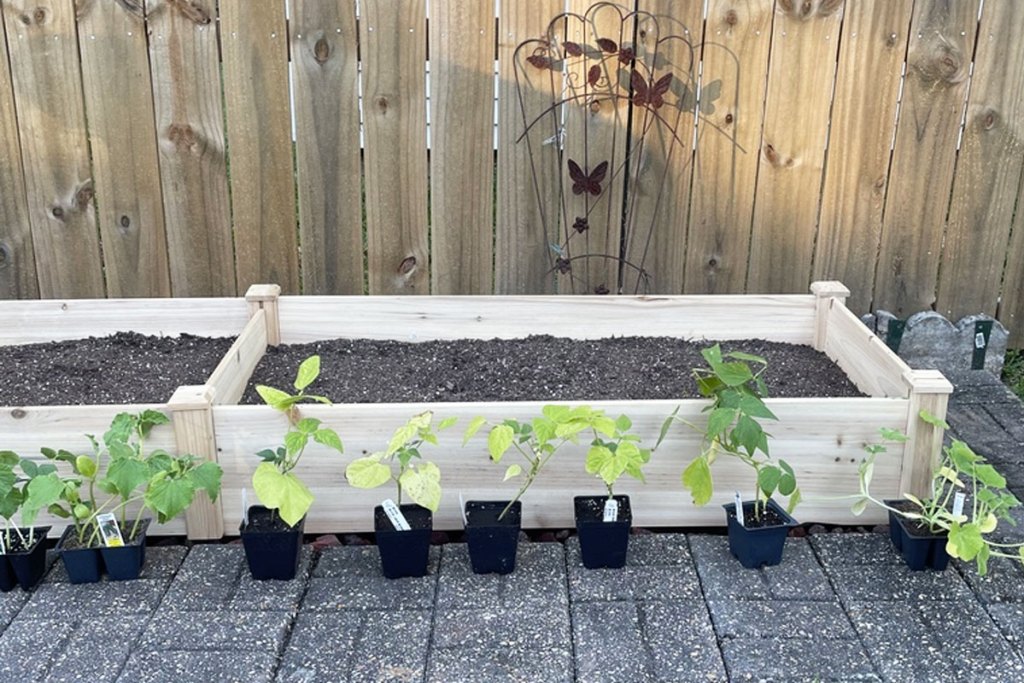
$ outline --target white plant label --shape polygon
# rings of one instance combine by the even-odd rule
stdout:
[[[0,535],[0,554],[6,554],[7,552],[6,547],[5,547],[2,535]]]
[[[382,508],[396,530],[403,531],[407,531],[411,529],[410,525],[395,502],[391,499],[387,499],[382,502]]]
[[[984,348],[986,344],[985,343],[985,338],[983,333],[980,332],[975,334],[975,347],[979,349]]]
[[[966,497],[964,493],[959,492],[955,494],[953,503],[952,514],[955,518],[961,515],[963,511],[964,502]]]
[[[459,500],[460,510],[464,524],[464,526],[468,526],[468,519],[466,511],[466,504],[462,493],[460,489],[459,494]]]
[[[114,513],[105,513],[97,516],[96,520],[103,538],[105,546],[109,548],[122,547],[125,545],[123,539],[116,517]]]
[[[607,499],[604,504],[603,517],[603,522],[615,522],[618,520],[619,508],[619,502],[613,499]]]
[[[734,493],[734,499],[736,514],[736,518],[741,527],[745,525],[743,506],[741,494],[738,491]]]
[[[244,526],[249,526],[248,512],[247,493],[247,489],[243,487],[241,494],[242,517]]]

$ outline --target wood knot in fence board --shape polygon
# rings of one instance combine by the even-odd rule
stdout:
[[[187,19],[198,25],[204,26],[209,24],[211,20],[210,12],[195,0],[167,0],[168,6],[177,11]]]
[[[725,14],[724,21],[728,26],[733,27],[737,25],[739,20],[737,12],[733,9],[729,9]]]
[[[766,160],[773,166],[779,168],[791,168],[794,164],[794,159],[791,157],[786,157],[778,152],[774,146],[770,143],[766,143],[763,148],[763,153]]]
[[[912,66],[922,81],[927,85],[954,85],[962,82],[967,78],[968,70],[962,51],[956,46],[947,41],[942,35],[936,34],[926,47],[922,50],[917,59],[913,60]]]
[[[999,124],[1000,120],[999,114],[993,109],[985,109],[977,119],[979,125],[983,131],[989,131],[996,127]]]
[[[10,248],[6,242],[0,242],[0,269],[7,268],[10,264],[11,259]]]
[[[315,60],[320,66],[327,62],[330,57],[331,50],[329,42],[324,38],[322,37],[316,41],[313,51]]]
[[[79,211],[83,211],[88,207],[94,196],[94,188],[91,180],[88,180],[79,187],[74,196],[74,202],[75,206]]]
[[[198,141],[198,135],[195,130],[190,124],[184,123],[171,123],[168,127],[167,132],[167,136],[170,142],[179,150],[186,148],[190,149],[196,145]]]
[[[778,8],[795,19],[806,20],[819,16],[827,16],[834,13],[842,7],[845,0],[778,0]]]
[[[397,272],[402,275],[410,275],[415,269],[417,264],[417,260],[415,256],[409,256],[402,260],[397,269]]]

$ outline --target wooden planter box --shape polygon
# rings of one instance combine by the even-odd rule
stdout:
[[[596,338],[627,334],[721,340],[755,338],[810,345],[828,354],[869,398],[773,398],[768,403],[781,421],[770,426],[772,455],[787,459],[796,469],[805,500],[795,514],[802,522],[883,523],[886,515],[875,509],[855,518],[849,511],[851,501],[827,498],[858,492],[857,473],[864,443],[877,440],[880,426],[906,431],[911,439],[878,459],[872,489],[878,497],[898,497],[902,490],[925,494],[944,434],[916,417],[923,407],[942,418],[952,386],[936,371],[911,370],[844,306],[849,291],[836,281],[812,284],[812,295],[674,296],[620,297],[601,296],[545,297],[436,296],[412,297],[277,296],[275,286],[255,286],[248,294],[250,310],[265,322],[265,330],[251,323],[238,339],[235,367],[246,376],[229,382],[240,388],[264,351],[263,342],[301,343],[340,337],[422,341],[436,339],[514,337],[541,334],[578,338]],[[474,416],[526,419],[537,414],[546,402],[465,403],[345,404],[345,396],[333,396],[334,406],[302,405],[302,415],[319,418],[338,431],[346,445],[344,457],[315,445],[306,451],[298,471],[317,497],[306,524],[307,532],[370,531],[373,505],[396,493],[392,487],[366,491],[348,487],[343,472],[349,460],[384,447],[395,428],[414,414],[430,408],[440,417],[458,416],[459,422],[426,457],[441,466],[444,497],[434,521],[435,529],[461,529],[459,499],[508,499],[516,489],[514,482],[501,483],[504,468],[489,463],[482,433],[463,449],[462,431]],[[183,391],[179,401],[196,433],[179,437],[179,445],[218,460],[225,471],[223,496],[206,514],[207,529],[190,522],[190,536],[211,536],[238,528],[242,512],[241,489],[249,488],[258,450],[279,445],[286,428],[286,417],[265,406],[240,406],[198,393],[188,405]],[[714,464],[715,500],[701,508],[693,506],[679,479],[685,466],[698,451],[700,437],[677,425],[646,467],[647,484],[624,480],[617,492],[630,494],[637,527],[724,525],[720,503],[729,501],[735,489],[752,496],[753,478],[747,468],[724,456]],[[573,525],[573,495],[604,492],[603,485],[583,470],[584,447],[559,453],[523,500],[524,527],[568,527]],[[628,413],[639,433],[653,445],[665,417],[678,405],[683,418],[701,421],[705,400],[591,401],[611,414]]]
[[[121,331],[170,336],[185,333],[198,335],[235,337],[248,328],[246,339],[264,350],[266,324],[261,311],[250,312],[243,298],[163,299],[44,300],[0,302],[0,317],[5,322],[0,330],[0,345],[28,344],[108,335]],[[236,403],[253,368],[241,366],[243,359],[253,359],[252,349],[241,348],[236,344],[228,352],[203,386],[181,388],[167,403],[119,405],[7,406],[0,408],[0,447],[43,463],[40,447],[63,448],[76,453],[88,452],[89,446],[84,434],[102,435],[118,412],[154,409],[170,412],[174,421],[172,426],[155,428],[148,443],[152,447],[173,451],[191,443],[195,429],[195,417],[190,410],[192,396],[208,397],[210,403],[228,402]],[[185,534],[186,520],[180,519],[163,525],[151,527],[151,534]],[[199,507],[191,515],[203,520],[192,525],[199,529],[208,529],[217,522],[207,518],[209,505]],[[53,524],[55,536],[66,526],[66,521],[43,513],[38,524]]]

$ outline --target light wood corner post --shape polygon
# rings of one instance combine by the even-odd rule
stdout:
[[[212,410],[214,388],[207,386],[179,386],[168,403],[167,408],[171,415],[177,445],[180,454],[186,453],[217,463],[218,458]],[[186,513],[187,538],[194,540],[220,539],[224,534],[224,522],[222,500],[219,496],[216,501],[211,501],[205,491],[199,491]]]
[[[845,306],[845,302],[851,291],[839,281],[818,281],[811,284],[810,289],[816,298],[815,307],[815,318],[813,344],[813,348],[818,351],[824,351],[827,337],[828,313],[830,307],[837,304]]]
[[[245,295],[249,310],[250,317],[254,316],[260,310],[265,311],[267,330],[267,344],[274,346],[279,345],[281,340],[280,331],[280,324],[278,310],[278,301],[281,291],[281,287],[275,284],[251,285]]]
[[[953,390],[952,384],[938,370],[911,370],[904,373],[904,378],[910,390],[906,433],[909,439],[905,446],[900,486],[900,493],[908,492],[921,498],[932,496],[931,485],[933,473],[940,460],[945,429],[929,424],[919,417],[923,409],[945,421],[949,396]]]

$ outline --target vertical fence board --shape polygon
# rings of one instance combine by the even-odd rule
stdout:
[[[686,234],[693,159],[693,138],[700,45],[703,28],[703,7],[701,3],[686,3],[681,6],[668,0],[639,0],[636,45],[637,63],[655,67],[652,74],[642,74],[653,84],[671,72],[672,78],[665,105],[656,109],[634,105],[630,133],[630,163],[623,234],[626,261],[623,265],[623,294],[650,292],[680,294],[683,288]]]
[[[412,0],[400,4],[382,0],[365,0],[361,4],[360,36],[363,65],[365,168],[369,270],[369,289],[371,294],[429,294],[428,231],[427,201],[428,187],[428,168],[426,144],[425,69],[426,39],[425,0]]]
[[[358,42],[354,0],[295,0],[290,28],[294,77],[296,142],[303,290],[305,294],[361,294],[363,290],[363,258],[358,95]]]
[[[572,225],[578,217],[587,217],[589,227],[583,234],[570,232],[566,253],[571,262],[572,272],[558,278],[559,291],[590,294],[600,291],[618,292],[621,216],[626,180],[626,155],[629,103],[628,97],[596,98],[591,93],[599,92],[606,82],[628,91],[628,85],[621,82],[625,73],[616,57],[605,52],[597,43],[597,39],[609,39],[619,46],[633,41],[633,20],[621,21],[625,8],[599,0],[569,0],[569,10],[583,17],[585,22],[573,16],[567,20],[566,33],[568,39],[585,46],[585,54],[600,54],[602,59],[574,59],[568,65],[568,101],[565,114],[566,135],[562,169],[567,209],[565,220]],[[608,168],[600,195],[594,196],[587,192],[576,194],[568,189],[573,186],[567,161],[574,160],[585,174],[593,174],[600,163],[607,162]],[[601,83],[592,89],[588,83],[588,71],[599,63]]]
[[[89,133],[100,230],[108,295],[112,297],[156,297],[170,295],[168,260],[156,143],[152,89],[148,64],[146,27],[142,5],[107,2],[79,4],[78,39],[82,63],[82,79]]]
[[[1024,348],[1024,210],[1020,210],[1024,205],[1024,175],[1021,176],[1016,203],[1018,208],[1012,227],[1004,280],[1002,287],[1002,299],[999,312],[999,318],[1009,331],[1009,348]]]
[[[702,81],[706,90],[716,84],[721,96],[712,102],[714,110],[703,108],[698,123],[699,140],[696,151],[687,248],[684,289],[686,293],[742,293],[745,286],[754,197],[757,175],[765,92],[765,81],[774,9],[772,0],[710,0],[703,45]]]
[[[494,155],[492,147],[494,104],[494,62],[495,28],[493,0],[434,0],[431,4],[430,32],[431,182],[431,263],[432,292],[438,294],[490,294],[492,290],[493,194]]]
[[[148,0],[149,56],[152,77],[157,139],[172,292],[176,296],[229,296],[236,294],[236,286],[227,173],[215,0],[197,0],[189,4],[164,0]]]
[[[985,4],[979,30],[964,131],[954,182],[948,224],[942,257],[937,297],[937,310],[951,319],[978,313],[995,314],[1017,191],[1024,161],[1024,50],[1024,2],[990,2]]]
[[[6,3],[5,25],[18,119],[27,197],[40,293],[43,298],[104,296],[103,272],[96,223],[78,50],[72,0],[22,0]]]
[[[285,6],[283,0],[263,0],[259,2],[225,2],[220,4],[224,87],[238,291],[243,291],[251,284],[269,282],[279,283],[285,293],[297,293],[299,289],[295,192],[292,161]]]
[[[27,298],[37,298],[39,293],[25,188],[23,168],[6,42],[2,30],[5,19],[0,11],[0,299]]]
[[[830,135],[812,280],[839,280],[851,290],[848,307],[862,313],[869,310],[877,255],[902,65],[906,51],[913,0],[896,0],[882,3],[847,3],[843,23],[830,128]]]
[[[561,0],[540,0],[526,4],[517,0],[502,0],[499,12],[498,44],[499,64],[497,196],[497,219],[495,249],[495,292],[501,294],[548,294],[553,290],[551,244],[560,242],[561,208],[559,200],[560,154],[559,144],[545,144],[545,140],[558,136],[559,110],[552,110],[520,140],[525,128],[524,116],[543,111],[560,92],[562,81],[549,70],[541,71],[524,64],[523,58],[530,55],[530,50],[520,51],[519,63],[515,59],[517,45],[529,39],[540,39],[563,6]]]
[[[876,278],[873,308],[887,310],[902,318],[931,307],[934,301],[941,245],[955,161],[958,132],[968,84],[968,71],[975,40],[978,0],[916,2],[912,19],[905,80],[886,199]]]
[[[752,292],[802,292],[806,290],[811,271],[830,107],[843,7],[841,0],[829,0],[822,3],[779,3],[774,22],[759,167],[755,197],[747,289]]]

